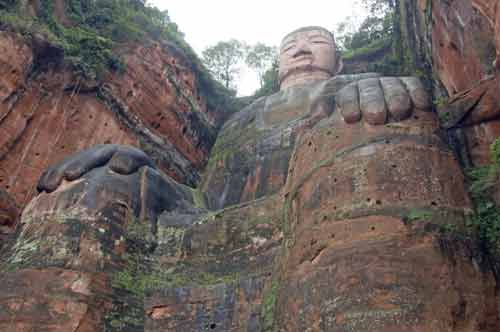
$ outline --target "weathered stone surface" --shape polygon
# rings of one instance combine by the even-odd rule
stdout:
[[[493,37],[496,48],[496,59],[494,65],[498,70],[500,63],[499,59],[500,53],[500,10],[497,0],[472,0],[472,6],[482,14],[488,21],[494,33]]]
[[[98,145],[66,159],[60,163],[49,168],[42,176],[37,186],[41,194],[36,197],[25,210],[25,214],[32,218],[41,217],[48,213],[65,213],[70,210],[80,210],[88,216],[94,216],[111,204],[118,210],[124,209],[133,213],[132,217],[150,221],[154,229],[158,217],[165,211],[194,212],[194,204],[191,190],[159,172],[151,159],[141,151],[131,147],[112,145]]]
[[[265,312],[266,290],[270,287],[272,274],[275,269],[276,259],[281,250],[282,232],[281,203],[278,197],[272,197],[203,216],[191,227],[170,224],[168,228],[161,220],[158,238],[160,242],[167,239],[167,234],[175,234],[179,240],[160,243],[155,253],[159,261],[163,262],[162,270],[168,269],[170,283],[150,291],[145,299],[146,331],[255,331],[262,331]]]
[[[294,154],[286,187],[286,227],[285,242],[289,244],[280,277],[278,301],[276,306],[278,327],[284,331],[439,331],[456,331],[459,326],[463,326],[463,331],[474,331],[464,326],[477,326],[492,332],[497,328],[494,292],[495,282],[493,275],[481,257],[480,248],[470,248],[470,243],[454,238],[447,241],[441,230],[451,224],[458,228],[464,227],[465,215],[471,211],[460,168],[453,154],[435,133],[438,128],[437,118],[429,112],[416,111],[413,117],[405,121],[381,126],[367,126],[361,122],[347,126],[343,125],[340,115],[335,114],[302,137]],[[484,270],[478,270],[478,265],[484,264]],[[444,244],[454,246],[450,251]]]
[[[263,291],[266,279],[261,277],[255,277],[235,281],[225,284],[217,284],[210,287],[186,287],[170,289],[154,294],[146,303],[146,307],[148,318],[145,331],[248,331],[255,332],[262,331],[261,320],[261,304],[263,296]]]
[[[279,191],[286,179],[289,158],[292,153],[295,139],[299,132],[311,123],[317,122],[333,109],[326,109],[319,107],[314,107],[311,95],[311,89],[307,87],[294,87],[269,97],[264,98],[257,101],[226,122],[220,133],[211,155],[208,166],[205,172],[202,190],[206,192],[208,208],[217,209],[262,197]]]
[[[123,293],[123,275],[129,270],[131,257],[147,257],[147,252],[153,249],[158,228],[156,223],[160,214],[172,211],[195,214],[200,212],[193,205],[191,190],[160,174],[149,157],[140,151],[130,147],[103,145],[82,152],[48,169],[41,179],[38,188],[43,191],[25,209],[20,225],[20,232],[12,247],[8,248],[4,257],[0,277],[3,283],[10,285],[9,291],[0,293],[0,303],[7,306],[0,323],[3,329],[12,330],[35,327],[41,331],[81,331],[94,331],[110,325],[116,331],[144,325],[142,306],[130,288]],[[115,316],[124,316],[118,322]]]
[[[11,286],[9,292],[0,292],[0,302],[6,309],[0,316],[0,326],[7,330],[38,326],[42,332],[54,329],[65,331],[81,326],[82,331],[93,331],[105,327],[114,331],[126,331],[133,329],[152,331],[167,329],[171,331],[201,330],[212,325],[225,329],[236,328],[240,330],[259,331],[264,290],[269,285],[275,259],[281,248],[281,211],[278,197],[267,199],[209,214],[197,207],[194,191],[159,173],[151,160],[141,152],[131,147],[102,145],[77,154],[48,169],[41,179],[38,188],[43,191],[25,209],[16,241],[2,256],[1,281]],[[41,282],[32,284],[38,270]]]
[[[479,2],[495,4],[496,0],[488,1],[455,0],[457,1],[432,1],[432,19],[434,23],[432,27],[432,38],[433,68],[437,78],[441,81],[449,95],[453,95],[467,89],[471,88],[491,73],[496,55],[495,49],[494,28],[491,24],[492,20],[477,10]]]
[[[1,30],[0,35],[1,44],[0,42],[0,100],[4,103],[12,102],[12,99],[16,98],[15,92],[21,89],[26,82],[27,76],[33,63],[34,57],[32,50],[26,42],[19,36],[2,31]],[[3,118],[5,115],[1,113]]]
[[[63,62],[62,51],[36,36],[31,40],[26,40],[14,33],[2,31],[0,35],[0,67],[2,71],[0,86],[0,131],[6,134],[0,135],[0,186],[12,195],[18,205],[22,207],[36,194],[35,187],[40,174],[50,165],[73,153],[97,144],[110,143],[138,146],[149,154],[163,171],[182,182],[193,185],[199,180],[198,172],[206,162],[223,112],[208,107],[190,62],[181,52],[171,45],[147,42],[142,45],[126,45],[120,51],[127,69],[123,74],[113,73],[104,79],[104,84],[84,82],[73,75],[71,70]]]
[[[14,272],[0,272],[0,277],[4,288],[0,297],[0,331],[38,331],[42,332],[57,331],[75,331],[90,332],[100,330],[104,324],[106,311],[110,309],[112,301],[107,275],[103,273],[96,274],[57,268],[49,268],[45,269],[26,269]]]
[[[470,166],[480,166],[490,163],[490,146],[496,138],[500,137],[500,97],[498,93],[499,85],[499,78],[495,77],[484,81],[476,87],[459,94],[452,98],[445,104],[440,106],[438,109],[444,127],[455,136],[456,144],[460,151],[465,165]]]
[[[20,212],[14,201],[7,192],[0,189],[0,248],[1,250],[2,244],[5,240],[7,235],[14,233],[17,223]]]
[[[475,262],[469,258],[472,254],[465,245],[460,245],[453,239],[453,251],[457,256],[450,256],[439,247],[441,241],[437,235],[415,235],[421,232],[406,229],[401,219],[384,216],[374,216],[344,221],[339,220],[321,232],[300,234],[309,241],[300,243],[306,246],[317,240],[319,244],[304,258],[304,262],[294,270],[287,270],[288,277],[284,283],[278,305],[282,330],[291,331],[398,331],[457,331],[473,331],[477,328],[487,331],[496,331],[495,303],[492,294],[495,288],[493,276],[484,279],[484,274],[474,268]],[[322,235],[328,230],[340,238],[334,241]],[[351,233],[342,232],[347,227]]]

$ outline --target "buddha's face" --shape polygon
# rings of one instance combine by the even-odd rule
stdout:
[[[294,85],[302,84],[327,79],[336,74],[338,61],[337,61],[335,41],[332,34],[328,31],[324,29],[316,27],[298,29],[284,38],[280,48],[280,64],[279,68],[280,88],[284,89]]]

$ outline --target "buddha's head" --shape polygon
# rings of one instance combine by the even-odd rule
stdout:
[[[333,76],[341,70],[341,59],[337,56],[335,40],[333,34],[325,28],[312,26],[298,29],[287,35],[283,40],[280,47],[280,60],[279,71],[280,87],[282,90],[295,85],[308,83],[327,79]]]

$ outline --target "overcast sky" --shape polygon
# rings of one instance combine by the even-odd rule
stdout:
[[[278,46],[284,36],[288,33],[303,26],[318,25],[333,31],[337,24],[349,16],[359,17],[362,12],[356,0],[336,0],[332,1],[318,0],[293,1],[277,0],[216,0],[212,1],[176,0],[150,0],[149,3],[163,10],[168,10],[171,19],[178,24],[181,31],[185,33],[186,39],[199,55],[205,48],[223,40],[228,40],[234,38],[250,44],[262,42],[268,45]],[[245,70],[240,76],[238,84],[238,95],[246,95],[253,93],[259,86],[257,76],[251,72]]]

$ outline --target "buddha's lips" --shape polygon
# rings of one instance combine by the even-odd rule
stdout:
[[[292,63],[296,63],[303,62],[307,60],[311,62],[313,61],[314,57],[313,58],[312,54],[303,54],[298,56],[294,58],[293,57]]]

